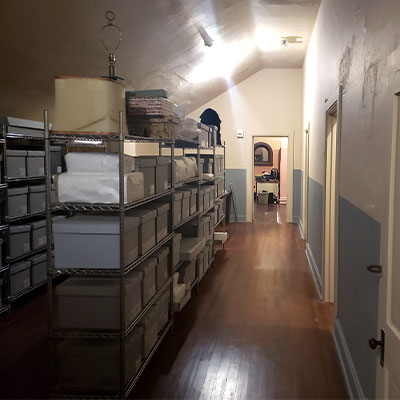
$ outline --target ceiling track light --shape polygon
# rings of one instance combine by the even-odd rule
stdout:
[[[198,30],[204,42],[204,45],[208,47],[210,47],[213,45],[214,41],[207,32],[202,26],[198,25]]]

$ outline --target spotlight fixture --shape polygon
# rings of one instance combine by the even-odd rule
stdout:
[[[198,25],[198,30],[204,42],[204,45],[208,47],[210,47],[212,46],[214,41],[207,32],[202,26]]]

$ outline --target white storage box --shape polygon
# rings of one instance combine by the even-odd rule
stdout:
[[[161,247],[161,249],[156,252],[152,258],[156,259],[157,260],[156,271],[156,289],[157,291],[161,289],[161,288],[165,283],[168,279],[169,273],[169,247]]]
[[[10,218],[25,215],[28,213],[28,187],[22,187],[20,188],[12,188],[8,189],[8,212]]]
[[[85,173],[89,174],[93,173],[98,174],[119,174],[119,154],[107,153],[83,152],[70,152],[65,155],[65,160],[68,173]],[[124,155],[124,173],[129,173],[134,171],[135,167],[135,160],[133,156]]]
[[[203,238],[189,237],[183,237],[181,241],[180,257],[182,261],[190,261],[197,258],[197,256],[199,253],[203,248],[205,244],[205,239]]]
[[[190,205],[190,201],[191,191],[189,190],[180,190],[178,191],[182,193],[182,214],[181,219],[184,220],[188,218],[189,217]]]
[[[27,177],[26,170],[26,163],[27,151],[21,150],[7,150],[6,153],[7,167],[7,171],[8,177],[12,178],[19,177]]]
[[[182,203],[183,193],[178,191],[172,194],[173,202],[173,224],[174,226],[179,223],[182,219]]]
[[[56,301],[57,305],[56,324],[59,328],[72,329],[120,329],[120,282],[119,278],[95,278],[97,277],[81,278],[70,278],[56,287]],[[141,274],[133,271],[127,275],[125,282],[125,329],[129,325],[140,312],[142,307],[141,298]]]
[[[35,213],[42,212],[46,210],[46,192],[45,185],[37,185],[33,186],[29,186],[28,193],[28,209],[29,213]]]
[[[158,301],[156,302],[155,306],[157,307],[158,317],[157,325],[158,327],[158,332],[160,333],[164,327],[165,327],[169,320],[169,314],[170,292],[170,288],[168,288],[160,297]]]
[[[143,255],[153,247],[155,246],[156,242],[156,220],[157,212],[156,210],[142,209],[137,209],[129,212],[129,216],[133,216],[139,218],[140,222],[139,231],[139,255]]]
[[[10,226],[9,231],[10,229],[10,258],[13,259],[21,256],[31,251],[31,241],[30,237],[31,227],[30,225],[18,225],[14,226]]]
[[[156,173],[156,157],[135,157],[135,171],[143,172],[144,178],[144,198],[154,195],[156,193],[155,189]]]
[[[152,349],[156,343],[158,336],[158,311],[157,307],[151,307],[150,309],[140,322],[139,326],[143,326],[142,358],[145,359],[149,354]]]
[[[10,266],[10,296],[14,296],[18,294],[31,287],[31,279],[30,275],[31,261],[24,261]]]
[[[196,268],[197,258],[196,258],[191,261],[187,262],[186,262],[180,267],[178,271],[179,273],[179,283],[184,283],[186,286],[186,291],[190,290],[191,285],[194,281],[196,278]]]
[[[35,221],[30,224],[32,229],[31,232],[31,249],[34,250],[38,249],[46,245],[46,220],[38,220],[40,221]]]
[[[173,250],[172,265],[173,270],[179,262],[180,260],[180,247],[182,235],[179,233],[175,233],[173,236],[172,243]]]
[[[40,176],[44,176],[45,172],[44,163],[45,152],[43,151],[28,151],[27,154],[26,164],[27,166],[27,176],[32,177]]]
[[[190,196],[190,205],[189,214],[191,215],[197,212],[197,197],[198,189],[196,188],[190,188],[191,195]]]
[[[80,174],[70,173],[63,173],[58,176],[58,198],[60,202],[100,203],[113,204],[119,203],[119,174],[104,174],[84,173]],[[144,187],[143,174],[140,172],[133,172],[124,175],[124,202],[127,203],[133,202],[144,198]]]
[[[32,286],[34,286],[44,282],[47,280],[47,253],[43,253],[33,257],[28,260],[31,262],[31,280]]]
[[[121,343],[119,339],[66,339],[57,345],[56,350],[56,380],[60,390],[71,391],[77,393],[118,391],[120,387],[120,383],[121,351],[120,347]],[[124,383],[127,384],[140,368],[142,361],[142,342],[143,328],[137,326],[128,336],[125,343],[125,379]]]
[[[57,76],[55,79],[55,106],[53,131],[69,134],[79,132],[85,134],[89,134],[93,133],[102,134],[119,133],[119,112],[125,110],[125,101],[124,97],[125,93],[123,84],[112,79],[104,77],[93,77]]]
[[[156,293],[156,272],[157,258],[150,258],[145,261],[135,268],[135,271],[140,272],[142,276],[142,305],[144,308],[147,304]]]
[[[120,230],[119,217],[115,216],[77,216],[68,219],[57,221],[53,223],[54,242],[55,252],[55,267],[59,269],[72,268],[107,269],[120,269]],[[133,262],[138,253],[138,233],[139,219],[132,217],[126,217],[124,227],[125,231],[124,246],[124,264],[126,266]]]

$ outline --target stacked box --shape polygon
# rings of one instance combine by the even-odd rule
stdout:
[[[184,220],[189,217],[190,205],[190,201],[191,191],[189,190],[180,190],[178,191],[182,193],[182,214],[181,219]]]
[[[178,271],[179,273],[179,278],[178,282],[186,285],[186,290],[189,290],[192,284],[196,278],[196,269],[197,257],[191,261],[187,262],[186,262],[180,267]]]
[[[97,278],[93,277],[87,278],[77,278],[71,277],[56,287],[56,298],[57,306],[56,323],[58,327],[69,329],[120,329],[120,280],[117,278]],[[127,276],[125,280],[125,328],[129,325],[139,313],[142,308],[142,275],[132,270]]]
[[[172,264],[173,270],[179,262],[180,260],[180,247],[182,235],[179,233],[174,233],[172,241],[173,253]]]
[[[181,241],[180,254],[180,259],[183,261],[191,261],[197,258],[198,253],[203,249],[205,243],[205,239],[204,238],[194,237],[183,237]]]
[[[178,228],[183,237],[196,237],[200,238],[204,237],[204,221],[205,220],[201,219],[197,222],[198,221],[191,221],[182,226]]]
[[[158,335],[158,307],[151,307],[150,309],[140,322],[140,324],[143,328],[142,354],[142,359],[148,358],[147,357],[157,341]]]
[[[34,250],[38,249],[46,245],[46,220],[42,220],[38,221],[35,221],[30,224],[32,229],[31,232],[31,249]]]
[[[27,176],[26,169],[26,163],[27,151],[21,150],[7,150],[6,153],[7,167],[7,171],[8,177],[13,178],[22,178]]]
[[[158,332],[160,333],[164,327],[165,327],[168,322],[169,318],[169,314],[170,294],[170,289],[168,288],[160,297],[156,303],[155,306],[157,307],[158,317],[157,325],[158,327]]]
[[[147,304],[156,293],[156,272],[157,258],[150,258],[145,261],[135,268],[135,271],[140,272],[142,277],[142,305],[144,308]]]
[[[53,221],[53,227],[55,254],[55,267],[59,269],[73,268],[94,269],[120,269],[120,222],[119,217],[115,216],[86,215],[84,216],[76,216],[66,219]],[[128,215],[124,220],[124,228],[125,232],[124,237],[124,263],[126,267],[137,258],[138,252],[138,232],[140,219]],[[153,233],[153,240],[155,235],[155,224],[154,222]],[[155,216],[155,210],[154,214],[153,223]]]
[[[157,291],[161,289],[161,288],[165,283],[168,279],[169,273],[169,247],[161,247],[161,249],[156,252],[152,258],[156,259],[157,263],[156,268],[156,287]]]
[[[156,193],[155,189],[156,163],[157,165],[156,157],[135,157],[135,171],[143,173],[144,179],[144,197],[146,198],[152,196]]]
[[[27,168],[27,176],[31,177],[40,176],[44,176],[45,171],[44,166],[44,162],[45,152],[43,151],[31,151],[31,150],[27,152],[26,164]]]
[[[155,246],[156,242],[156,224],[157,210],[145,209],[137,209],[130,212],[129,216],[135,217],[140,220],[139,233],[139,246],[138,251],[139,255],[143,255],[153,247]]]
[[[44,253],[43,254],[37,255],[29,259],[31,263],[31,280],[32,286],[33,286],[37,285],[46,281],[47,277],[47,255],[48,254]]]
[[[214,206],[215,202],[216,195],[217,191],[216,185],[210,185],[210,207]]]
[[[22,187],[20,188],[10,188],[8,191],[8,213],[10,218],[25,215],[28,213],[28,187]]]
[[[204,210],[207,210],[211,205],[210,199],[211,195],[211,188],[209,186],[205,186],[207,187],[204,187]]]
[[[29,213],[35,213],[42,212],[46,210],[46,192],[45,185],[37,185],[33,186],[29,186],[28,191],[28,209]]]
[[[155,202],[147,205],[142,209],[155,210],[157,214],[155,222],[156,224],[156,243],[157,243],[164,239],[168,234],[168,219],[170,206],[169,203],[161,203]]]
[[[203,188],[201,188],[199,192],[199,210],[201,213],[204,209],[204,196],[205,192]]]
[[[190,196],[190,205],[189,214],[191,215],[197,212],[197,197],[198,189],[196,188],[190,188],[191,195]]]
[[[17,225],[15,226],[10,226],[9,231],[10,229],[10,258],[13,259],[21,256],[31,251],[31,237],[30,239],[31,225]]]
[[[62,173],[62,147],[60,146],[50,146],[50,170],[52,175],[54,175]]]
[[[173,224],[174,226],[180,222],[181,222],[182,218],[182,203],[183,193],[178,191],[172,194],[173,204]]]
[[[198,274],[200,279],[202,278],[205,272],[205,266],[204,262],[205,258],[205,254],[204,250],[200,252],[198,256]]]
[[[25,261],[11,265],[10,270],[10,296],[14,296],[18,294],[31,287],[31,270],[30,272],[31,265],[31,261]]]

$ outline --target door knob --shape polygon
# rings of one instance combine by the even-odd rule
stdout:
[[[379,346],[384,346],[384,341],[382,340],[376,340],[375,338],[371,338],[370,340],[369,338],[369,347],[374,350]]]

